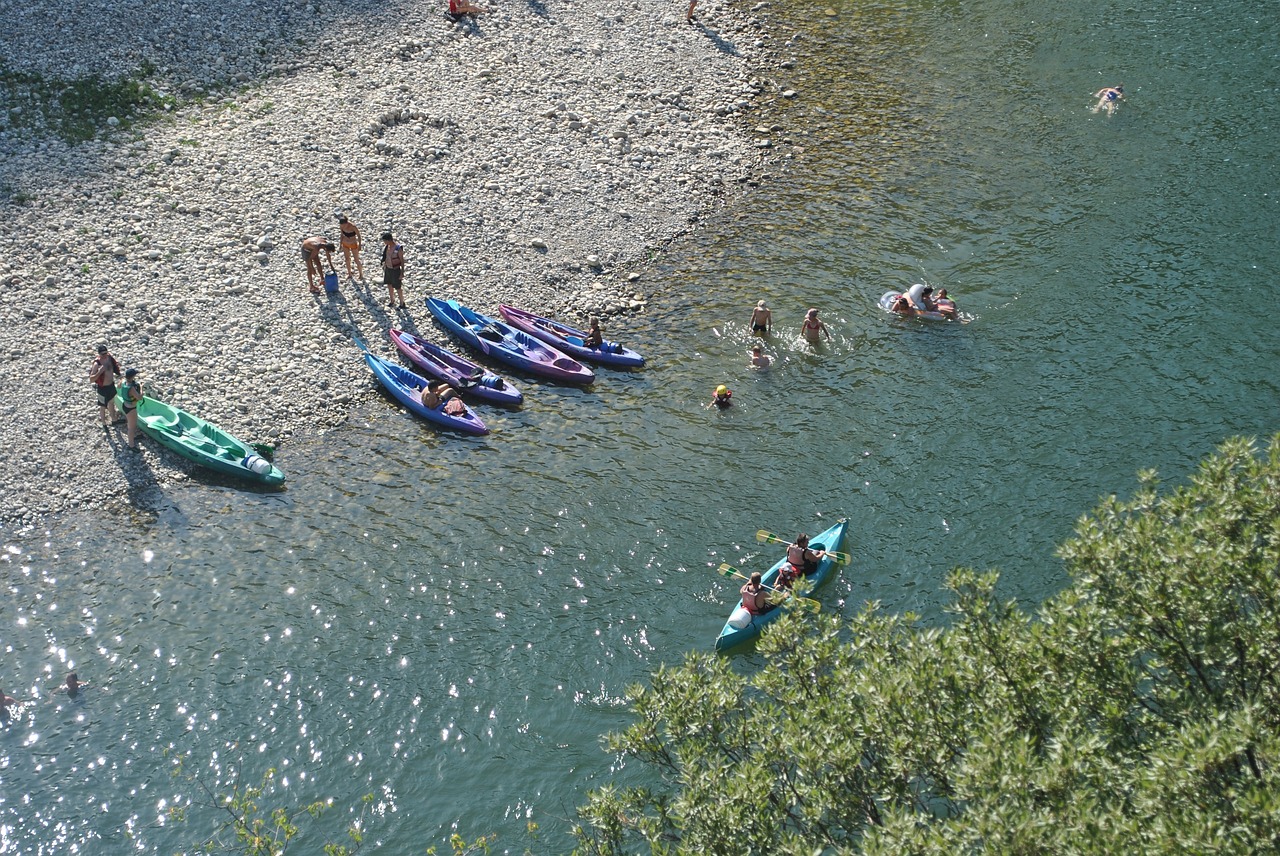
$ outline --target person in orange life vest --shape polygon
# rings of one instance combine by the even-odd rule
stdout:
[[[808,576],[816,571],[820,560],[827,554],[822,550],[816,551],[809,549],[809,538],[807,534],[802,533],[797,536],[796,541],[788,546],[786,554],[787,562],[780,570],[777,583],[778,588],[789,588],[794,581],[802,576]]]
[[[768,609],[768,597],[769,593],[762,583],[762,576],[760,572],[753,572],[749,581],[740,588],[743,608],[753,615],[759,615]]]
[[[732,391],[722,384],[717,387],[714,393],[711,402],[706,406],[711,407],[716,407],[724,409],[732,405],[731,401]]]

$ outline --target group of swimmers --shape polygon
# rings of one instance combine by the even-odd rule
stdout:
[[[51,695],[65,692],[67,696],[73,699],[77,697],[81,689],[88,687],[88,682],[79,681],[77,672],[70,672],[66,677],[65,682],[54,690]],[[0,688],[0,722],[8,722],[13,713],[12,708],[24,704],[18,699],[8,695]]]
[[[812,344],[818,344],[822,334],[830,341],[832,337],[827,327],[818,317],[818,311],[815,307],[807,310],[801,331],[803,338]],[[765,300],[761,299],[753,309],[749,323],[751,332],[756,335],[772,335],[772,313]],[[731,405],[732,391],[722,384],[717,387],[708,406],[723,409]],[[762,345],[754,345],[751,350],[750,368],[759,369],[768,368],[772,362],[771,357],[764,353]]]
[[[899,295],[890,306],[891,311],[903,314],[912,315],[924,312],[937,312],[946,318],[954,320],[958,317],[958,310],[954,301],[950,299],[946,288],[939,290],[935,297],[933,287],[920,283],[911,285],[907,292]]]
[[[832,339],[826,326],[818,317],[818,310],[814,308],[809,308],[806,313],[801,332],[806,341],[816,345],[820,340],[820,334],[825,335],[828,341]],[[750,328],[752,333],[758,335],[770,335],[772,331],[772,314],[765,301],[761,299],[757,303],[752,312],[750,320]]]
[[[753,572],[749,581],[739,589],[743,607],[753,616],[762,614],[770,610],[788,597],[796,581],[817,571],[818,564],[826,554],[825,550],[812,550],[809,546],[809,535],[801,533],[787,546],[786,561],[780,569],[773,587],[763,585],[761,572]]]

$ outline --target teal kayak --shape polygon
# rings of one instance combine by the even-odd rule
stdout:
[[[137,410],[138,428],[152,440],[201,466],[225,474],[271,486],[278,486],[284,483],[286,475],[254,448],[209,422],[174,406],[146,396],[139,404]],[[123,393],[126,387],[122,385],[117,396],[117,403],[123,410]]]
[[[786,606],[776,606],[761,614],[753,615],[746,611],[739,598],[735,607],[715,643],[715,650],[721,653],[758,637],[766,626],[778,618]],[[848,525],[848,519],[842,519],[836,524],[810,540],[809,549],[840,551]],[[823,585],[834,573],[835,559],[826,555],[819,562],[815,572],[805,577],[805,585],[811,591]],[[784,557],[763,574],[762,581],[766,587],[774,587],[780,570],[787,562],[784,549]]]

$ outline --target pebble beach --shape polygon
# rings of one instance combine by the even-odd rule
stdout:
[[[9,381],[0,426],[0,514],[6,526],[24,527],[71,508],[147,512],[146,491],[190,478],[191,464],[143,439],[140,457],[125,450],[122,429],[102,429],[88,372],[97,344],[106,344],[124,367],[138,367],[147,392],[214,422],[244,440],[299,444],[341,425],[354,407],[379,395],[352,337],[390,357],[385,329],[402,326],[447,343],[422,304],[427,296],[454,297],[487,313],[504,301],[576,324],[603,314],[606,332],[625,331],[626,317],[662,300],[662,283],[646,278],[650,256],[758,176],[767,147],[754,130],[761,63],[784,61],[752,9],[700,2],[696,24],[685,22],[685,3],[526,2],[503,4],[474,19],[453,20],[434,2],[51,2],[8,7],[0,47],[8,71],[61,79],[130,77],[145,68],[147,84],[172,103],[158,117],[134,124],[108,117],[90,140],[70,144],[40,125],[12,98],[0,121],[0,343]],[[337,214],[345,214],[363,232],[365,281],[348,280],[340,251],[334,255],[342,286],[337,296],[309,294],[298,246],[311,234],[337,240]],[[405,311],[391,306],[381,280],[379,234],[386,229],[406,246]]]

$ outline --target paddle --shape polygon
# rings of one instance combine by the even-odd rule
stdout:
[[[759,530],[756,534],[756,540],[761,543],[774,543],[788,544],[792,543],[771,533],[764,530]],[[827,550],[825,554],[831,557],[836,564],[848,564],[852,561],[849,554],[837,551]]]
[[[787,590],[779,589],[762,584],[763,589],[782,594],[794,600],[802,606],[816,613],[821,610],[821,603],[811,598],[803,597]],[[728,578],[735,577],[750,581],[750,577],[743,574],[735,568],[726,563],[719,566],[718,573]]]

